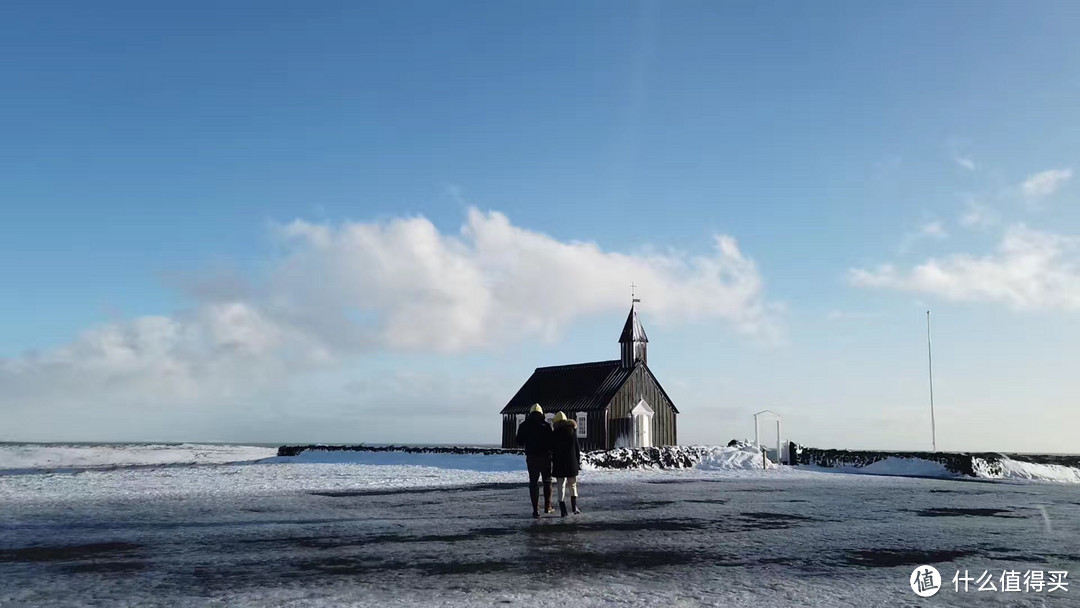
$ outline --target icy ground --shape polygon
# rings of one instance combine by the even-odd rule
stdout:
[[[0,475],[0,605],[259,606],[378,605],[464,606],[619,605],[642,606],[1076,606],[1078,590],[1048,593],[953,592],[950,581],[956,569],[999,574],[1004,570],[1068,570],[1070,582],[1080,575],[1080,498],[1075,485],[901,478],[792,470],[587,471],[581,476],[582,516],[531,518],[521,470],[507,470],[513,463],[420,466],[399,455],[377,455],[384,461],[336,462],[328,456],[266,460],[259,463],[120,468],[72,473],[28,472]],[[948,587],[929,600],[918,599],[907,586],[913,566],[936,565]]]
[[[195,464],[216,464],[248,461],[275,456],[275,448],[216,444],[103,444],[99,445],[83,444],[0,444],[0,474],[6,474],[44,470],[62,471],[95,468],[103,469],[127,466]]]

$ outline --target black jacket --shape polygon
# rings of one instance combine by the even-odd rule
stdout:
[[[552,449],[552,477],[577,477],[580,471],[580,451],[576,434],[577,425],[574,420],[569,419],[555,423],[551,441]]]
[[[530,412],[517,431],[516,440],[518,445],[523,446],[528,457],[539,456],[550,457],[552,428],[541,412]]]

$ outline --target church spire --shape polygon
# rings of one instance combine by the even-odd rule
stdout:
[[[648,339],[636,311],[636,306],[641,300],[632,296],[632,303],[631,308],[619,340],[620,346],[620,358],[623,368],[633,367],[637,360],[647,364],[647,347]]]

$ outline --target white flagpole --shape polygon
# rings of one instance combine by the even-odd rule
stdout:
[[[932,350],[930,316],[930,312],[928,309],[927,314],[927,330],[928,352],[929,378],[930,405],[931,413],[932,435],[932,449],[936,453],[936,426],[934,410],[933,383]]]

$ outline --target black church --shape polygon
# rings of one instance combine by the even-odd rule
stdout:
[[[620,359],[538,368],[502,410],[502,448],[514,448],[516,430],[533,404],[540,404],[549,420],[559,411],[576,420],[579,443],[583,451],[630,447],[647,447],[677,444],[676,421],[679,412],[647,365],[647,338],[633,303],[620,337]]]

